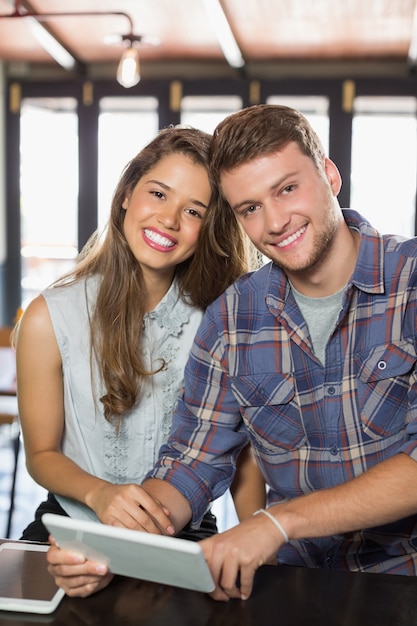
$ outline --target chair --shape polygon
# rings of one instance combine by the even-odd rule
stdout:
[[[16,391],[16,373],[15,354],[10,342],[11,327],[0,327],[0,426],[9,426],[10,439],[13,447],[14,464],[12,473],[12,477],[9,495],[9,511],[7,519],[5,538],[10,538],[12,521],[15,505],[15,500],[16,482],[20,448],[20,432],[18,414],[18,409]]]

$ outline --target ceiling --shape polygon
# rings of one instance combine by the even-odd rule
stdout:
[[[244,71],[250,76],[256,74],[257,68],[280,67],[284,64],[348,62],[357,64],[373,62],[383,68],[390,63],[406,68],[412,35],[416,0],[220,0],[245,61]],[[74,12],[82,15],[54,17],[41,21],[75,58],[88,69],[104,67],[117,63],[123,50],[122,41],[107,43],[111,36],[128,34],[130,30],[129,16],[135,34],[156,38],[159,45],[141,45],[142,74],[150,73],[162,64],[173,69],[192,65],[198,71],[209,64],[221,71],[230,71],[207,13],[204,0],[22,0],[16,4],[22,12],[53,13]],[[39,43],[34,34],[28,18],[0,17],[0,60],[15,72],[17,68],[56,68],[57,64]],[[15,2],[11,0],[0,0],[0,15],[11,15],[15,9]],[[84,15],[89,12],[100,12],[102,15]]]

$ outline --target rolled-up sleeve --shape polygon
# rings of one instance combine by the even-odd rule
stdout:
[[[228,374],[228,348],[222,328],[222,321],[226,314],[220,300],[207,310],[196,336],[185,370],[184,389],[173,416],[172,429],[167,443],[161,448],[158,461],[148,476],[169,481],[175,487],[188,499],[193,511],[193,522],[197,522],[204,514],[209,504],[224,493],[231,483],[234,473],[236,458],[247,441],[247,435],[241,418],[240,407],[232,391]]]

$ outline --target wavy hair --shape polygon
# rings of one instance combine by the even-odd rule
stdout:
[[[296,110],[287,106],[262,104],[245,108],[227,117],[219,123],[214,131],[210,154],[210,168],[216,185],[220,187],[220,179],[221,173],[232,169],[257,157],[279,151],[291,142],[295,142],[299,147],[302,153],[311,158],[319,170],[323,168],[324,148],[317,134],[313,129],[306,117]]]
[[[142,360],[140,347],[145,310],[145,287],[141,268],[130,249],[123,231],[125,211],[122,207],[123,200],[129,196],[140,179],[163,158],[178,153],[185,155],[208,170],[208,158],[211,135],[196,129],[175,126],[164,129],[128,163],[121,176],[113,196],[109,220],[103,235],[94,234],[79,255],[75,268],[52,285],[64,286],[93,275],[100,275],[101,279],[95,307],[90,316],[90,335],[92,364],[94,355],[106,392],[100,399],[103,405],[105,418],[109,421],[121,417],[135,405],[140,395],[142,378],[155,373],[147,371]],[[195,254],[176,268],[176,276],[179,282],[181,296],[189,303],[204,310],[223,290],[248,269],[247,239],[234,218],[221,219],[211,202],[200,230]]]

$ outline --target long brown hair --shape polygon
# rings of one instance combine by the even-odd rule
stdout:
[[[145,298],[141,297],[145,290],[141,268],[130,249],[123,231],[125,211],[122,207],[123,201],[133,190],[138,181],[163,158],[172,154],[181,153],[208,169],[208,155],[211,136],[197,129],[180,127],[171,127],[163,130],[129,162],[122,174],[113,196],[109,221],[103,237],[95,233],[81,252],[74,270],[56,282],[54,286],[62,286],[93,275],[101,275],[101,280],[95,307],[91,314],[90,323],[91,349],[107,392],[100,399],[104,407],[104,415],[108,421],[120,417],[135,405],[140,393],[141,379],[154,373],[146,370],[141,358],[140,346],[145,308]],[[176,272],[182,297],[193,305],[203,309],[237,278],[248,269],[247,240],[234,217],[229,215],[223,219],[216,213],[212,202],[203,221],[194,255],[177,267]]]

